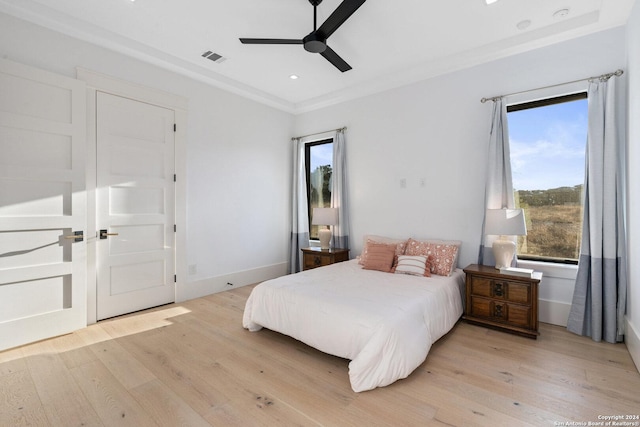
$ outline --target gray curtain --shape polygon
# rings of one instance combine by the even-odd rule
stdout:
[[[579,264],[572,304],[566,329],[580,335],[589,336],[595,341],[619,342],[623,341],[627,285],[627,268],[624,208],[624,176],[623,145],[620,137],[623,133],[615,111],[616,103],[615,79],[601,78],[589,82],[588,97],[589,101],[586,175],[584,191],[584,209],[583,230]]]
[[[510,158],[509,139],[506,105],[502,98],[494,98],[493,103],[487,162],[487,176],[486,174],[484,217],[487,209],[515,208]],[[492,244],[497,236],[485,236],[485,219],[483,218],[478,259],[478,264],[495,265],[492,249]]]
[[[309,226],[305,161],[305,145],[299,137],[292,140],[293,144],[293,172],[291,226],[290,249],[289,273],[296,273],[302,270],[302,258],[301,249],[309,246]]]
[[[333,159],[331,206],[338,209],[338,224],[332,227],[333,233],[333,247],[349,249],[350,223],[350,213],[348,199],[346,149],[344,131],[341,129],[336,132],[333,141]]]

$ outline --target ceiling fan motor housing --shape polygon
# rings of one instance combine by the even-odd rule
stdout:
[[[327,47],[326,42],[326,38],[323,37],[315,31],[303,38],[304,49],[312,53],[321,53],[325,51]]]

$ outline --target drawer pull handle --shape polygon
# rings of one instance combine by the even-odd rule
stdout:
[[[321,264],[321,258],[319,256],[315,256],[317,257],[314,257],[314,264],[317,266]]]
[[[495,317],[502,318],[504,317],[503,308],[503,306],[501,305],[496,305],[495,308],[495,314],[494,312]]]
[[[499,283],[496,283],[494,287],[494,295],[500,297],[501,297],[504,295],[504,291],[503,284]]]

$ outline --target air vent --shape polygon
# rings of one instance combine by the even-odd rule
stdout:
[[[214,62],[219,63],[220,63],[226,60],[226,58],[219,54],[215,53],[211,51],[205,51],[201,56],[206,58]]]

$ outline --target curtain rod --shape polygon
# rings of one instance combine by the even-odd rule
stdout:
[[[613,76],[619,76],[623,74],[623,70],[619,69],[614,72],[592,77],[580,79],[564,83],[552,85],[534,89],[526,90],[518,92],[511,93],[504,95],[487,98],[483,98],[479,101],[482,103],[489,101],[495,101],[501,98],[525,93],[543,89],[553,88],[555,87],[562,86],[579,82],[584,81],[598,79],[602,81],[607,80]]]
[[[314,133],[296,137],[290,138],[293,140],[299,139],[307,137],[321,134],[333,131],[343,132],[347,130],[347,129],[346,125],[345,127],[319,132]]]

